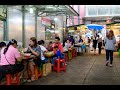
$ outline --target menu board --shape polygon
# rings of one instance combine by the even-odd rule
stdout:
[[[55,32],[55,23],[52,19],[50,22],[50,25],[49,26],[45,25],[45,39],[48,40],[54,40],[54,39],[57,35]]]

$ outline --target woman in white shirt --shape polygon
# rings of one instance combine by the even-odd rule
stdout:
[[[47,52],[48,51],[44,45],[44,40],[40,40],[39,42],[38,40],[38,43],[41,49],[41,59],[42,63],[46,63],[48,60],[49,59],[44,56],[44,52]]]
[[[64,51],[72,50],[71,47],[72,46],[70,41],[68,40],[66,40],[64,48]]]

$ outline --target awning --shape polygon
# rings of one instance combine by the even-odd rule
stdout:
[[[31,7],[32,7],[38,11],[38,15],[41,16],[57,16],[66,15],[75,16],[79,16],[79,15],[71,6],[67,5],[34,5],[32,6],[31,4]],[[29,10],[30,6],[30,5],[26,5],[26,10]]]
[[[26,12],[29,12],[31,7],[34,11],[37,10],[38,14],[38,16],[59,16],[63,15],[66,16],[64,15],[75,16],[79,16],[79,14],[69,5],[24,5],[25,7]],[[15,6],[12,8],[15,8],[19,10],[21,10],[21,6],[24,6],[22,5],[0,5],[0,7],[10,7]]]

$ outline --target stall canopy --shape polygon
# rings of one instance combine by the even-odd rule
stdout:
[[[33,11],[33,12],[37,11],[38,16],[53,16],[66,15],[75,16],[79,16],[79,14],[69,5],[0,5],[0,7],[6,8],[7,7],[13,7],[17,9],[22,11],[22,10],[21,6],[25,6],[25,11],[28,12],[29,12],[31,8]]]

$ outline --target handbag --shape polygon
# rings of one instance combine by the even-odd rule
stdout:
[[[38,58],[40,57],[37,57],[33,60],[35,64],[39,67],[40,67],[41,63],[41,59]]]
[[[44,64],[43,65],[43,76],[46,76],[51,73],[52,69],[51,66],[52,68],[51,63],[46,63]]]
[[[13,65],[9,63],[6,57],[6,54],[5,56],[6,60],[9,64],[9,65],[3,65],[3,68],[5,66],[7,69],[7,67],[11,67],[11,69],[10,71],[13,71],[13,73],[16,73],[23,70],[24,68],[23,61],[19,62],[16,60],[15,64]],[[10,68],[8,68],[8,72],[9,74],[9,70]]]

